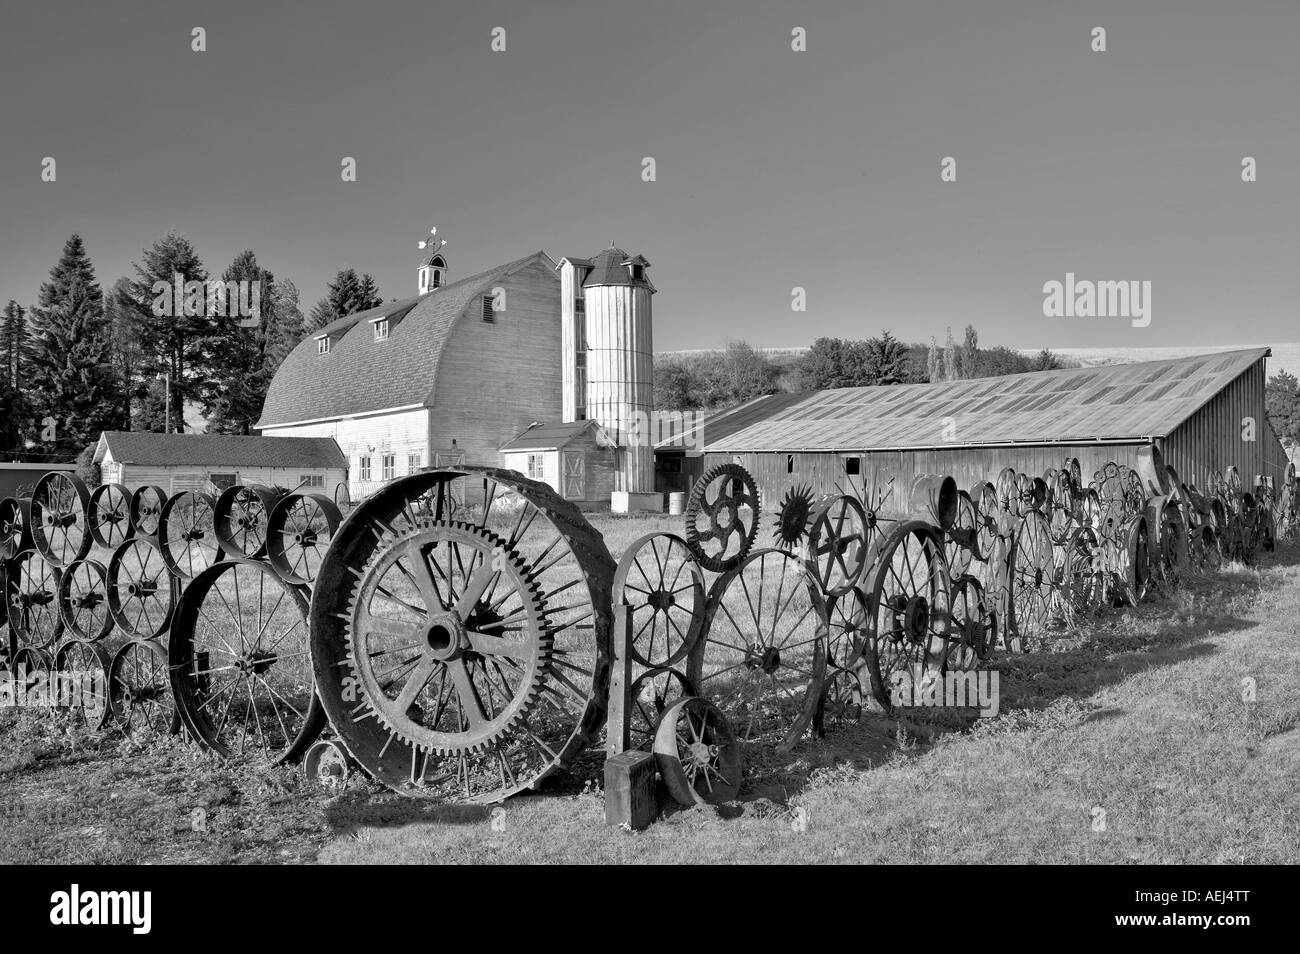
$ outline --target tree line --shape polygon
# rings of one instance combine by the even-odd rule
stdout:
[[[197,407],[209,433],[249,434],[258,420],[270,381],[284,358],[306,336],[343,316],[379,306],[383,301],[374,278],[347,268],[338,272],[322,299],[304,317],[296,284],[265,269],[252,249],[239,252],[214,282],[192,243],[181,233],[169,232],[143,250],[130,275],[118,279],[106,292],[101,288],[84,242],[76,233],[69,238],[33,305],[26,307],[11,299],[0,314],[0,454],[5,458],[67,460],[93,446],[102,430],[187,431],[200,422],[187,419],[187,408]],[[251,310],[230,306],[225,289],[254,289],[254,295],[235,299],[239,307],[255,303]]]

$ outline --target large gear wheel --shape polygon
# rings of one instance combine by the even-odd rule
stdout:
[[[788,488],[783,496],[775,521],[775,526],[773,535],[777,546],[792,550],[800,546],[808,534],[808,525],[812,515],[814,500],[810,484],[805,486]]]
[[[602,539],[576,508],[546,485],[501,468],[456,467],[430,470],[393,481],[355,508],[337,529],[316,575],[310,611],[311,653],[317,691],[338,739],[361,769],[399,793],[455,801],[494,802],[539,785],[553,773],[571,766],[603,724],[610,668],[614,563]]]
[[[349,634],[352,668],[378,719],[398,738],[441,756],[485,751],[509,730],[522,724],[539,700],[552,648],[540,586],[518,553],[508,551],[501,536],[468,523],[425,521],[397,537],[365,570],[351,601]],[[429,611],[424,615],[414,612],[411,604]]]
[[[752,547],[758,532],[759,514],[759,497],[757,485],[747,470],[738,464],[729,463],[718,465],[705,472],[695,483],[690,492],[686,513],[686,540],[696,558],[704,568],[716,573],[725,573],[740,565]]]

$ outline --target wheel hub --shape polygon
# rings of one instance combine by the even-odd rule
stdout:
[[[689,743],[688,750],[691,761],[701,767],[709,765],[719,753],[719,747],[715,745],[710,745],[702,741]]]
[[[927,599],[922,596],[913,596],[908,602],[904,611],[903,627],[906,637],[915,642],[921,641],[927,634],[929,627],[929,607]]]
[[[747,653],[746,662],[747,667],[752,670],[760,669],[767,674],[772,674],[780,668],[781,658],[779,650],[774,647],[765,647],[759,653],[751,652]]]
[[[269,670],[277,658],[276,654],[263,651],[253,651],[241,654],[235,663],[235,668],[245,674],[260,675]]]
[[[655,612],[664,612],[676,605],[676,600],[674,595],[669,591],[660,589],[651,593],[647,600],[648,604],[653,608]]]
[[[457,614],[445,612],[436,614],[432,617],[425,630],[425,651],[429,656],[442,661],[448,661],[457,658],[470,647],[465,624]]]

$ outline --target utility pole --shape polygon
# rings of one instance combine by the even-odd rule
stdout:
[[[171,396],[170,389],[170,372],[168,369],[165,373],[165,429],[164,433],[171,433],[170,414],[170,400]]]

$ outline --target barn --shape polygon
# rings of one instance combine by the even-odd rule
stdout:
[[[1264,398],[1266,347],[1147,362],[1049,371],[943,383],[823,390],[774,400],[712,433],[706,424],[701,466],[737,461],[754,475],[766,506],[792,485],[810,484],[816,493],[831,493],[850,476],[859,487],[882,485],[892,477],[896,486],[908,487],[915,476],[928,473],[949,474],[965,489],[1007,467],[1037,475],[1075,456],[1088,477],[1110,460],[1136,468],[1139,449],[1156,445],[1185,481],[1205,487],[1210,472],[1237,465],[1247,485],[1263,474],[1281,483],[1287,456],[1267,420]]]
[[[550,425],[538,423],[501,447],[503,466],[545,483],[567,499],[580,502],[608,500],[614,491],[615,444],[598,422],[589,419],[570,423]]]
[[[158,486],[169,495],[185,491],[216,493],[238,483],[277,486],[333,495],[346,480],[346,462],[337,444],[330,438],[302,438],[104,431],[97,444],[94,461],[100,467],[102,483],[120,483],[129,487]]]

